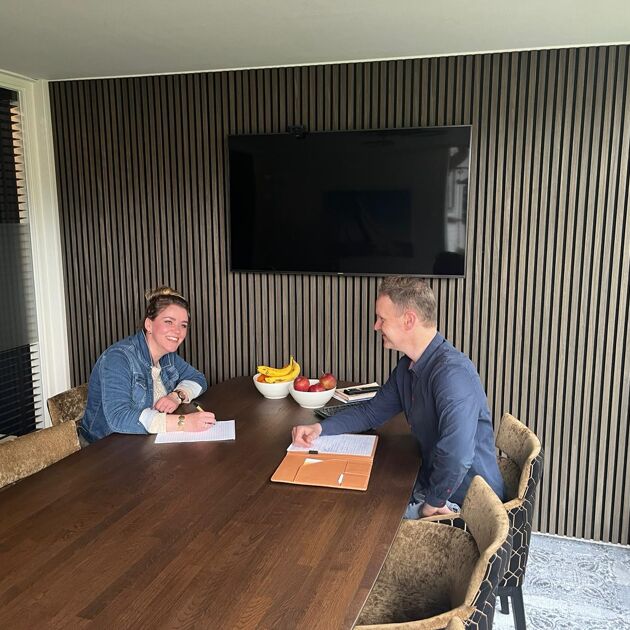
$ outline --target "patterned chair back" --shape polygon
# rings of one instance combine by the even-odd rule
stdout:
[[[541,477],[543,465],[543,450],[537,435],[508,412],[502,417],[496,441],[497,446],[504,455],[498,459],[499,467],[503,476],[508,500],[504,504],[510,519],[513,547],[509,565],[500,587],[514,587],[522,585],[527,564],[537,487]]]
[[[85,383],[56,395],[48,399],[48,408],[53,426],[57,426],[64,422],[72,421],[78,424],[81,420],[86,410],[88,385]]]
[[[449,521],[431,522],[425,519],[403,521],[382,570],[358,619],[356,630],[385,630],[389,628],[424,630],[444,628],[457,616],[463,623],[463,627],[476,630],[488,630],[492,628],[497,588],[509,562],[511,547],[509,519],[501,501],[490,487],[479,475],[471,483],[455,527],[448,527]]]

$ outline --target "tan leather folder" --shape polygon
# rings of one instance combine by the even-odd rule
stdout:
[[[368,487],[377,441],[375,439],[371,455],[367,456],[328,453],[288,452],[272,476],[270,481],[304,485],[309,485],[365,491]]]

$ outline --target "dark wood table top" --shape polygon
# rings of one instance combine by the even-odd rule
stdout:
[[[155,445],[153,436],[112,435],[0,493],[0,628],[79,628],[93,623],[108,628],[351,628],[377,576],[400,523],[419,465],[415,443],[401,415],[382,427],[369,487],[365,492],[272,483],[268,480],[286,453],[292,425],[316,421],[311,411],[300,408],[291,398],[273,401],[260,397],[249,378],[243,377],[213,387],[202,397],[204,405],[221,419],[236,419],[236,442]]]

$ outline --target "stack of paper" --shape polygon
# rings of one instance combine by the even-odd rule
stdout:
[[[374,397],[378,391],[379,387],[377,382],[346,388],[337,389],[333,397],[345,403],[350,402],[358,402],[368,400]]]

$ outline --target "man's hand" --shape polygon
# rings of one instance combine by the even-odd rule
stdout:
[[[292,441],[294,445],[305,448],[309,448],[313,442],[322,432],[322,427],[320,423],[317,423],[309,425],[301,425],[293,427],[292,432]]]
[[[445,505],[441,507],[436,507],[432,506],[425,502],[422,506],[421,513],[421,517],[426,517],[436,515],[449,514],[453,512]]]

